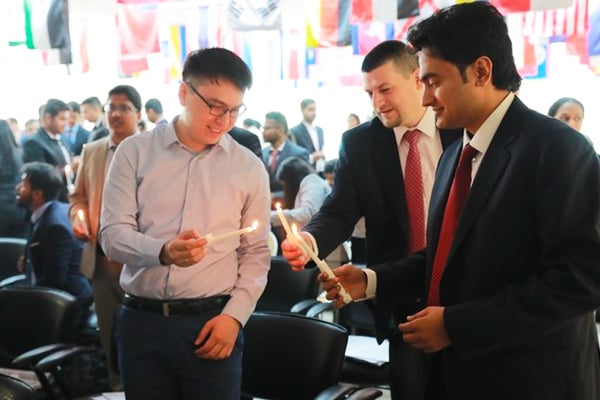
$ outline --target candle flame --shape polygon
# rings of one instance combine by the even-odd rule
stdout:
[[[79,219],[83,221],[84,219],[84,211],[81,209],[80,208],[77,212],[77,214],[79,218]]]
[[[255,231],[257,229],[258,225],[258,220],[256,220],[252,223],[251,227],[251,231]]]
[[[66,164],[64,167],[65,174],[69,174],[71,172],[71,168],[69,164]]]
[[[276,201],[275,206],[277,210],[281,209],[281,204],[280,202],[277,202]]]

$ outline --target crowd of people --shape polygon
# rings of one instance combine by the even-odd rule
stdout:
[[[266,236],[273,230],[281,244],[279,251],[296,271],[315,266],[306,253],[284,234],[277,209],[301,230],[300,236],[323,257],[351,238],[355,262],[334,269],[336,277],[319,276],[328,298],[341,308],[340,285],[357,301],[369,302],[378,341],[390,340],[390,387],[393,400],[597,398],[600,393],[600,367],[594,311],[600,304],[600,162],[589,140],[579,133],[585,107],[574,98],[560,98],[544,115],[529,109],[518,97],[520,84],[504,19],[492,5],[481,1],[444,8],[410,28],[407,43],[389,39],[372,48],[362,62],[363,86],[373,106],[373,119],[363,122],[352,112],[336,160],[326,160],[322,149],[327,136],[316,123],[316,100],[301,100],[302,121],[291,128],[282,112],[268,111],[262,121],[244,119],[244,129],[234,126],[245,110],[244,95],[253,84],[249,67],[234,53],[221,47],[194,51],[187,56],[178,93],[180,114],[166,120],[159,98],[144,102],[135,87],[121,84],[108,91],[106,103],[93,96],[79,102],[49,99],[22,133],[14,119],[0,120],[0,236],[27,238],[26,251],[15,270],[25,273],[25,284],[61,288],[77,297],[81,322],[92,306],[98,318],[102,345],[109,360],[108,380],[111,391],[124,389],[128,399],[145,399],[240,398],[244,327],[265,287],[271,258]],[[154,129],[140,128],[143,111]],[[111,368],[116,354],[121,372]]]

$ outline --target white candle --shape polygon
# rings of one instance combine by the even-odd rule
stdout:
[[[69,164],[64,165],[64,169],[67,185],[67,189],[69,193],[70,194],[74,193],[75,188],[73,184],[73,180],[74,178],[72,170]]]
[[[245,234],[250,233],[256,230],[258,226],[258,221],[254,221],[252,225],[248,227],[237,230],[232,231],[216,235],[208,234],[204,237],[207,241],[209,243],[225,239],[236,236],[239,236]]]
[[[79,219],[83,229],[86,236],[90,236],[89,228],[88,227],[85,217],[83,209],[79,209],[77,212],[78,219]]]
[[[335,278],[335,275],[331,269],[325,261],[320,259],[313,250],[309,244],[305,242],[302,236],[298,232],[295,224],[293,224],[292,227],[293,234],[299,247],[313,260],[321,272],[326,274],[330,279]],[[340,294],[345,304],[352,302],[352,298],[347,292],[341,284],[339,284],[340,290]]]
[[[276,211],[283,227],[287,237],[290,241],[292,244],[296,244],[296,241],[293,233],[285,217],[281,208],[281,205],[278,201],[275,206],[276,206]]]

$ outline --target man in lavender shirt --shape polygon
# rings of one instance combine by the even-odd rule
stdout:
[[[263,164],[255,155],[226,135],[245,108],[243,98],[252,81],[250,69],[233,53],[220,47],[191,52],[184,65],[182,82],[178,94],[183,112],[170,123],[156,127],[153,131],[132,136],[119,145],[112,161],[104,190],[100,235],[100,242],[108,258],[125,263],[119,282],[126,293],[124,305],[116,319],[119,360],[127,399],[240,399],[243,338],[241,329],[248,319],[265,287],[270,261],[268,244],[270,196],[268,177]],[[209,232],[215,236],[250,226],[256,220],[259,228],[250,233],[209,242],[204,238]]]

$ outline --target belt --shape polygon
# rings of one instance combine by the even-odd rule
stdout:
[[[125,294],[124,301],[124,305],[130,308],[142,311],[161,314],[165,317],[181,315],[181,316],[190,315],[195,315],[210,311],[221,310],[229,300],[230,296],[226,295],[215,296],[204,298],[192,299],[166,300],[150,299],[137,297],[129,294]]]

